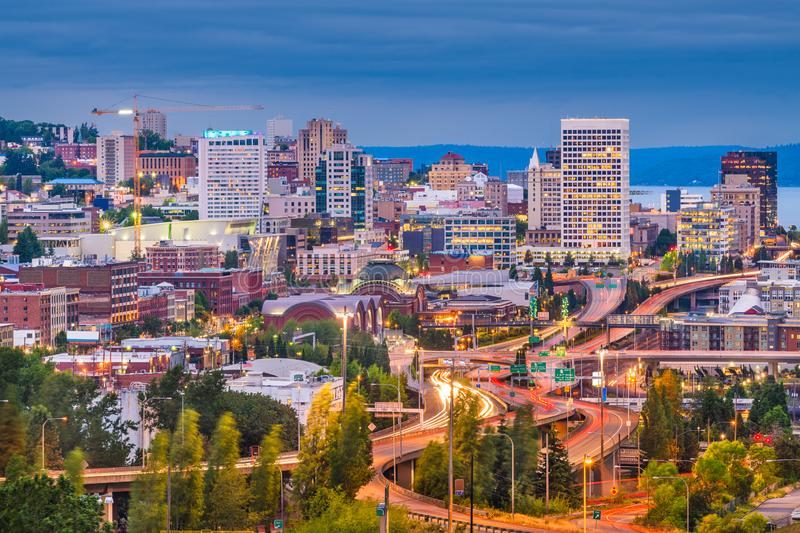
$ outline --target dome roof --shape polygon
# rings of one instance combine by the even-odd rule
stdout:
[[[394,263],[386,262],[370,262],[358,273],[358,279],[362,281],[386,281],[407,280],[408,276],[404,269]]]

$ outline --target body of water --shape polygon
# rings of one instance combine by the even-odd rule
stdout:
[[[791,224],[800,227],[800,187],[780,187],[778,193],[778,207],[779,223],[788,228]],[[631,201],[640,203],[647,208],[661,209],[661,195],[665,190],[677,188],[662,186],[641,186],[631,186],[631,191],[645,194],[631,194]],[[702,195],[705,199],[710,200],[710,187],[690,187],[679,187],[685,189],[690,193]]]

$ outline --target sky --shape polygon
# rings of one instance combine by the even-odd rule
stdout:
[[[761,146],[800,142],[796,126],[800,121],[800,2],[788,0],[754,2],[686,0],[371,0],[139,0],[135,2],[100,0],[57,2],[7,2],[0,17],[0,117],[72,124],[95,120],[102,132],[130,129],[129,117],[92,117],[90,109],[113,107],[134,93],[199,104],[261,104],[264,111],[177,113],[168,114],[169,133],[197,134],[205,128],[265,130],[266,119],[279,114],[294,119],[296,128],[311,117],[331,117],[349,130],[352,142],[363,145],[414,145],[444,143],[521,146],[556,144],[561,117],[615,116],[631,118],[631,142],[635,147],[726,144]],[[179,105],[157,100],[142,100],[153,107]]]

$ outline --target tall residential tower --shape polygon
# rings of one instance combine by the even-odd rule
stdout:
[[[750,185],[758,188],[760,192],[760,225],[762,229],[773,228],[778,225],[778,201],[777,151],[736,151],[727,153],[721,160],[721,175],[735,174],[746,175]]]
[[[371,229],[373,220],[373,180],[372,155],[364,154],[361,149],[348,144],[336,144],[325,152],[316,170],[316,212],[325,212],[335,218],[352,217],[355,229]]]
[[[297,158],[299,166],[298,173],[299,180],[309,186],[314,183],[317,169],[323,154],[335,144],[347,144],[347,131],[331,121],[324,119],[312,119],[307,122],[307,128],[298,130],[297,149]]]

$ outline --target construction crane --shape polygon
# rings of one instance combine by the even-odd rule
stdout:
[[[141,239],[141,184],[142,172],[139,167],[140,163],[139,158],[140,153],[139,140],[141,129],[141,111],[138,104],[139,95],[133,95],[133,108],[105,109],[93,108],[92,115],[113,115],[132,116],[133,122],[134,174],[133,180],[134,186],[134,202],[132,214],[134,221],[134,247],[133,256],[137,259],[142,258]],[[163,113],[184,112],[219,111],[233,111],[264,110],[263,106],[259,105],[190,105],[179,107],[164,107],[156,109],[149,106],[145,111],[158,111]]]

